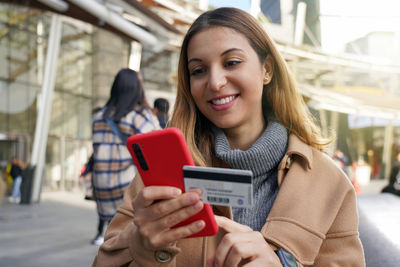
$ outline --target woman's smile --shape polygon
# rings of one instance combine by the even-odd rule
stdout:
[[[213,109],[214,109],[217,111],[225,110],[228,109],[233,106],[239,94],[234,94],[236,95],[231,95],[218,97],[214,98],[211,100],[209,102]]]

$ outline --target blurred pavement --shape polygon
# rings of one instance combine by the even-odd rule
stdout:
[[[88,201],[83,199],[83,193],[59,192],[43,192],[41,196],[41,202],[38,204],[26,205],[10,204],[5,198],[0,208],[0,267],[34,267],[45,266],[70,267],[91,266],[93,259],[97,252],[98,247],[90,244],[91,239],[95,237],[97,225],[97,215],[94,201]]]
[[[393,194],[384,193],[382,194],[370,194],[358,196],[359,226],[360,238],[363,244],[367,267],[396,267],[400,266],[400,197]]]
[[[379,194],[384,187],[388,184],[388,182],[387,180],[379,179],[371,179],[369,183],[366,185],[360,185],[362,193],[361,195],[378,194]]]

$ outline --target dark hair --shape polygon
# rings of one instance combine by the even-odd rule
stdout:
[[[163,98],[157,98],[154,102],[154,108],[158,108],[156,109],[161,113],[167,113],[169,110],[169,103],[167,99]]]
[[[103,117],[109,117],[117,122],[124,116],[129,112],[137,107],[138,105],[144,107],[148,107],[148,106],[142,86],[140,78],[137,72],[130,69],[125,68],[120,70],[116,76],[112,85],[111,90],[110,97],[105,106],[106,110]]]

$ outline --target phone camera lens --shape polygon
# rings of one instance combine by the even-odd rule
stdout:
[[[136,156],[140,166],[143,170],[147,171],[149,169],[145,159],[139,145],[137,144],[133,144],[133,150]]]

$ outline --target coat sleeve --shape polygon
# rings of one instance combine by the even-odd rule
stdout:
[[[338,266],[361,267],[365,266],[365,262],[363,248],[359,238],[358,227],[358,219],[355,194],[353,188],[349,189],[342,202],[341,207],[322,244],[319,252],[313,266],[322,266],[326,267],[333,266]]]
[[[363,248],[358,233],[358,218],[355,191],[349,180],[341,170],[333,164],[331,160],[320,153],[314,155],[313,169],[308,168],[305,163],[295,157],[282,182],[277,196],[266,223],[261,231],[268,242],[292,254],[298,262],[298,266],[313,266],[317,267],[342,266],[363,267],[365,264]]]
[[[133,221],[134,213],[132,207],[132,201],[140,190],[143,188],[143,184],[139,174],[138,174],[125,191],[123,204],[119,207],[115,216],[108,227],[105,236],[105,242],[101,245],[95,258],[92,267],[98,267],[105,266],[109,267],[114,266],[166,266],[170,267],[175,266],[175,257],[181,250],[174,245],[163,248],[157,251],[148,250],[143,247],[138,231]],[[163,262],[158,261],[156,256],[160,251],[171,256],[169,261]]]

